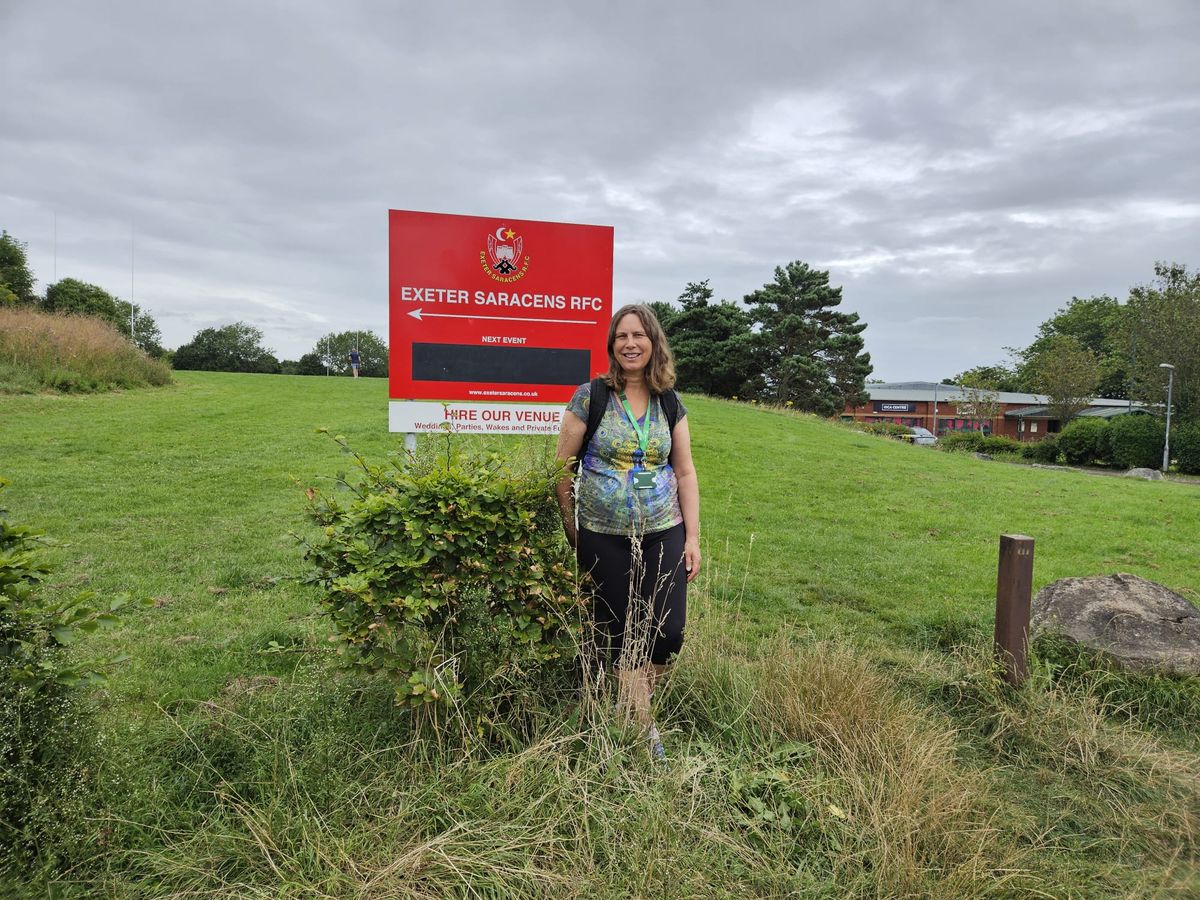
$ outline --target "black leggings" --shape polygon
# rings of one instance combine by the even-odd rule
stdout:
[[[687,581],[684,560],[684,527],[682,523],[667,530],[649,533],[637,539],[579,529],[577,557],[582,571],[589,572],[596,588],[593,610],[599,648],[609,661],[622,667],[637,668],[648,658],[654,664],[662,665],[681,649],[686,621]]]

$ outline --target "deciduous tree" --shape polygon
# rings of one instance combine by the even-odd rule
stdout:
[[[304,375],[322,375],[326,374],[326,365],[320,354],[316,352],[310,352],[301,356],[297,363],[295,374]]]
[[[301,358],[301,366],[305,369],[305,359],[314,353],[321,361],[320,374],[324,374],[327,365],[331,374],[340,375],[351,375],[350,351],[357,346],[360,353],[360,375],[367,377],[386,377],[388,373],[388,348],[385,342],[370,331],[346,331],[338,333],[330,333],[320,338],[312,352]],[[300,374],[319,374],[305,370]]]
[[[1086,298],[1076,297],[1039,326],[1038,335],[1028,347],[1014,351],[1019,361],[1016,375],[1021,384],[1020,390],[1041,391],[1038,387],[1040,360],[1055,341],[1069,337],[1094,356],[1098,366],[1098,377],[1093,396],[1123,398],[1127,396],[1129,375],[1128,362],[1130,354],[1129,337],[1123,330],[1126,309],[1113,297],[1105,294]]]
[[[90,316],[101,319],[119,328],[123,318],[127,320],[127,315],[122,317],[116,298],[101,287],[72,278],[65,278],[48,286],[43,307],[50,311]],[[128,326],[124,331],[128,335]]]
[[[997,391],[1010,392],[1021,392],[1025,390],[1016,372],[1011,368],[1002,364],[976,366],[964,371],[949,379],[943,379],[942,384],[951,385],[958,385],[964,383],[970,383],[989,387]]]
[[[279,371],[279,363],[270,350],[262,346],[263,335],[259,329],[242,321],[226,326],[204,329],[197,333],[192,341],[179,347],[175,352],[173,362],[175,369],[214,371],[275,373]]]
[[[1002,407],[998,391],[988,382],[976,376],[969,376],[957,384],[959,395],[953,402],[958,416],[976,423],[976,430],[980,431],[989,430]]]
[[[1086,408],[1096,396],[1101,377],[1101,363],[1096,354],[1084,346],[1073,336],[1066,334],[1056,334],[1049,338],[1035,343],[1040,349],[1027,362],[1034,390],[1049,397],[1048,407],[1054,417],[1064,425]]]
[[[161,343],[162,336],[160,330],[151,314],[138,304],[132,304],[132,318],[131,314],[131,304],[123,300],[117,300],[116,305],[119,317],[116,327],[128,337],[132,326],[132,342],[151,357],[160,358],[164,356],[165,350]]]
[[[165,351],[161,344],[161,333],[153,317],[142,306],[115,297],[99,286],[70,278],[65,278],[48,287],[43,307],[50,311],[90,316],[107,322],[127,337],[132,336],[133,343],[149,355],[158,358],[164,357]]]
[[[1184,265],[1159,263],[1155,267],[1155,280],[1149,284],[1133,288],[1130,293],[1127,315],[1124,320],[1129,345],[1138,347],[1136,356],[1130,360],[1132,397],[1155,407],[1166,405],[1167,374],[1159,365],[1166,363],[1174,366],[1173,400],[1174,412],[1179,421],[1200,420],[1200,272],[1190,273]]]
[[[18,241],[5,230],[0,235],[0,305],[29,304],[35,302],[34,288],[35,280],[27,262],[26,244]]]

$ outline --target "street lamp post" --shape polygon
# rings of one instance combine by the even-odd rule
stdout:
[[[1164,475],[1167,471],[1169,466],[1169,444],[1171,416],[1173,379],[1174,365],[1163,363],[1160,367],[1168,370],[1169,379],[1168,384],[1166,423],[1162,468]]]

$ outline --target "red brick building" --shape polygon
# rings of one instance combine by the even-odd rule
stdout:
[[[840,418],[857,422],[891,422],[896,424],[923,427],[938,435],[956,431],[978,430],[979,423],[964,417],[955,404],[961,393],[957,386],[926,382],[902,382],[865,385],[871,401],[857,408],[848,405]],[[997,391],[999,406],[996,417],[983,423],[984,433],[1004,435],[1020,441],[1035,441],[1060,430],[1061,424],[1049,411],[1045,395]],[[1123,399],[1097,398],[1079,415],[1112,418],[1123,414],[1147,412],[1140,405]]]

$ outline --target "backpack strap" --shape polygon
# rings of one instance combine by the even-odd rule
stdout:
[[[602,421],[607,408],[609,388],[602,377],[596,377],[590,383],[590,394],[587,427],[578,453],[575,461],[570,468],[572,472],[577,471],[578,467]]]
[[[603,419],[608,403],[609,388],[603,378],[597,377],[591,381],[587,426],[576,461],[571,468],[572,472],[577,471],[579,462],[586,452]],[[678,395],[674,389],[669,389],[658,396],[668,427],[668,431],[672,434],[679,419],[680,403]]]
[[[669,433],[673,433],[675,426],[679,420],[680,404],[679,398],[677,392],[673,389],[669,389],[659,396],[660,401],[668,426]]]

